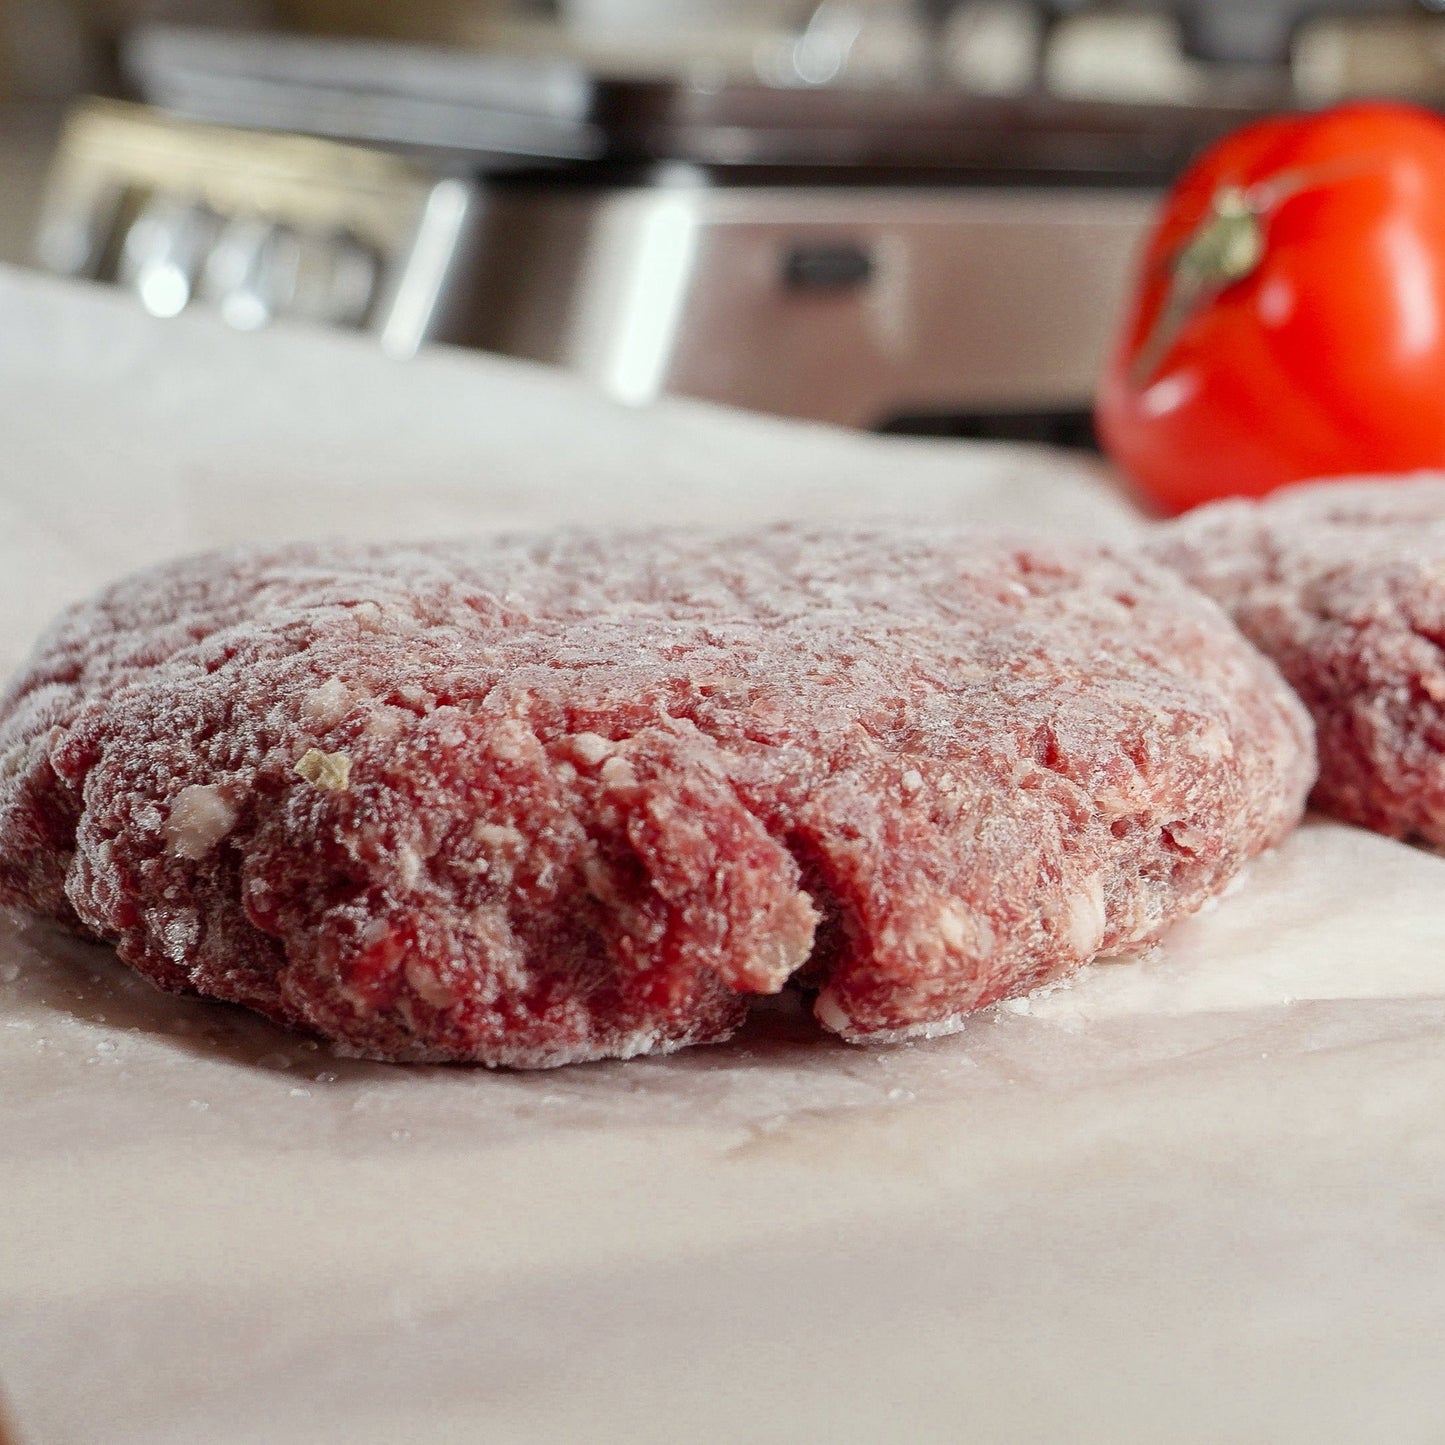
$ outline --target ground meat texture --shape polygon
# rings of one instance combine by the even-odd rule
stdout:
[[[582,533],[399,547],[302,546],[194,557],[127,580],[61,618],[0,705],[0,895],[99,937],[160,986],[236,1001],[374,1058],[536,1066],[656,1051],[727,1037],[754,996],[807,986],[822,1025],[854,1041],[946,1032],[979,1006],[1029,990],[1099,955],[1146,946],[1295,824],[1313,773],[1308,721],[1275,673],[1213,605],[1164,571],[1093,545],[1043,543],[929,527],[831,530],[782,527],[731,535]]]
[[[1224,605],[1244,632],[1275,661],[1312,714],[1318,731],[1320,776],[1312,801],[1321,810],[1388,835],[1445,847],[1445,498],[1445,478],[1414,477],[1314,484],[1285,490],[1261,502],[1233,501],[1206,507],[1158,530],[1149,550]]]

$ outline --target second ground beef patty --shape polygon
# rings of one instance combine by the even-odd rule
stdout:
[[[1318,732],[1320,775],[1312,802],[1323,811],[1386,834],[1445,847],[1445,479],[1424,477],[1315,484],[1289,489],[1259,502],[1233,501],[1209,506],[1158,529],[1149,551],[1221,603],[1250,638],[1273,659],[1312,713]]]

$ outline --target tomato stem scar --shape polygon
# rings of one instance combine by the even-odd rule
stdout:
[[[1294,195],[1326,185],[1381,173],[1388,167],[1388,159],[1373,154],[1321,166],[1283,172],[1247,187],[1226,184],[1215,191],[1205,214],[1188,240],[1170,261],[1169,287],[1162,306],[1130,370],[1134,384],[1143,386],[1152,380],[1189,317],[1229,286],[1250,276],[1265,258],[1267,218]]]
[[[1227,286],[1252,274],[1263,259],[1265,248],[1264,207],[1241,188],[1227,185],[1216,192],[1203,219],[1171,264],[1169,288],[1164,303],[1133,366],[1135,384],[1148,383],[1189,317],[1202,305]]]
[[[1226,186],[1214,196],[1210,213],[1175,261],[1174,274],[1181,285],[1198,287],[1228,284],[1252,274],[1263,257],[1264,237],[1259,211],[1243,190]]]

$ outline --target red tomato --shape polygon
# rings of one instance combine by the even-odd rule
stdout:
[[[1101,385],[1095,416],[1104,448],[1157,504],[1173,512],[1222,495],[1256,495],[1308,477],[1445,467],[1445,120],[1420,108],[1363,102],[1315,115],[1267,120],[1228,137],[1199,159],[1170,194],[1147,250],[1137,297]]]

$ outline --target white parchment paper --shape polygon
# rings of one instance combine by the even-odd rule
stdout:
[[[20,919],[0,919],[0,1392],[22,1442],[779,1441],[1438,1441],[1445,1437],[1445,861],[1352,829],[1315,821],[1145,961],[1094,967],[1068,987],[980,1016],[961,1037],[879,1051],[825,1042],[783,1005],[764,1011],[734,1043],[676,1056],[526,1075],[342,1061],[237,1010],[159,995],[108,955]],[[389,364],[358,341],[301,333],[237,337],[202,319],[152,323],[109,294],[0,271],[0,668],[10,668],[54,609],[106,579],[167,554],[220,542],[312,535],[408,536],[577,520],[738,522],[782,515],[943,514],[1119,536],[1134,526],[1129,509],[1089,465],[1039,451],[863,438],[682,404],[625,412],[556,373],[455,353]]]

